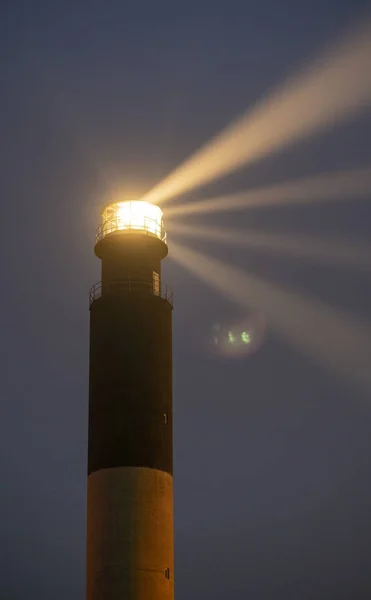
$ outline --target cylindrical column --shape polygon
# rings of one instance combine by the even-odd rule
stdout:
[[[97,243],[96,252],[102,260],[102,277],[106,274],[101,296],[92,302],[90,316],[90,366],[87,533],[87,600],[174,600],[173,480],[172,423],[172,305],[151,284],[153,273],[158,273],[161,259],[167,252],[166,245],[160,239],[141,233],[116,232]],[[145,294],[140,288],[119,286],[126,277],[148,280],[149,286]]]

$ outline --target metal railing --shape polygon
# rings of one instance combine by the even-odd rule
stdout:
[[[139,295],[148,295],[157,296],[167,301],[173,307],[173,292],[167,284],[156,285],[153,281],[128,278],[128,279],[120,281],[98,282],[90,288],[89,299],[89,310],[95,301],[103,296],[124,296],[130,293],[133,293]]]
[[[138,222],[131,222],[125,223],[121,217],[115,217],[107,220],[98,227],[96,233],[96,242],[100,241],[107,235],[112,233],[129,232],[144,233],[158,238],[165,242],[166,242],[166,232],[162,222],[160,223],[156,220],[148,217],[144,217]]]

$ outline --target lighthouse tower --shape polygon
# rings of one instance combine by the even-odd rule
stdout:
[[[162,212],[159,207],[143,201],[110,203],[102,212],[102,222],[97,231],[95,253],[101,261],[101,281],[93,286],[90,293],[90,355],[87,520],[87,600],[174,600],[173,476],[172,420],[172,294],[162,280],[161,263],[168,253]]]

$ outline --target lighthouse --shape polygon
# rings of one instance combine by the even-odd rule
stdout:
[[[162,279],[161,266],[168,251],[161,207],[143,201],[113,202],[104,208],[96,236],[95,253],[101,262],[101,281],[95,284],[90,291],[90,340],[87,516],[87,585],[86,600],[174,600],[173,473],[172,354],[172,322],[173,294]]]

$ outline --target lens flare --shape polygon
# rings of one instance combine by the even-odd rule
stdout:
[[[156,204],[163,202],[228,174],[240,168],[319,131],[330,127],[370,105],[371,101],[371,79],[370,75],[371,53],[371,23],[368,19],[364,24],[346,36],[342,41],[331,48],[326,54],[272,95],[234,122],[181,165],[147,194],[143,199]]]
[[[215,323],[212,328],[212,347],[213,353],[222,358],[240,358],[245,359],[257,351],[260,347],[265,339],[266,325],[266,321],[261,312],[249,311],[246,317],[241,321],[237,322]]]
[[[370,367],[371,345],[371,328],[368,324],[350,319],[347,315],[329,307],[312,298],[308,298],[265,281],[251,274],[248,275],[239,269],[173,242],[172,247],[172,257],[181,265],[218,291],[225,297],[243,307],[250,307],[263,311],[276,331],[289,341],[297,345],[316,362],[329,368],[340,376],[346,376],[351,381],[371,392],[371,371]]]
[[[247,331],[246,333],[245,331],[241,333],[241,339],[244,344],[250,344],[252,340],[251,336]]]

